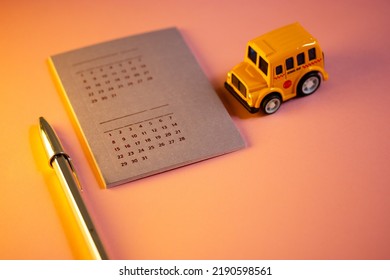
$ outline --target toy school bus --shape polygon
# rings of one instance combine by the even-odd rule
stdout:
[[[244,61],[234,67],[227,75],[225,86],[249,112],[254,113],[260,110],[267,114],[272,114],[276,112],[283,102],[296,96],[306,96],[315,92],[320,85],[321,79],[328,80],[328,75],[324,68],[324,55],[316,39],[311,36],[299,23],[294,23],[270,32],[248,42],[247,47],[247,53]]]

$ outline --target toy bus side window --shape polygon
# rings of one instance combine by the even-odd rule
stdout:
[[[304,64],[305,62],[305,56],[303,52],[301,54],[300,52],[297,56],[297,64],[298,66]]]
[[[282,65],[278,65],[275,69],[276,76],[277,75],[278,75],[282,74],[283,70],[283,69]]]
[[[268,73],[268,64],[260,55],[259,68],[267,77]]]
[[[312,48],[308,50],[309,58],[309,60],[313,60],[316,59],[316,49],[314,48]]]
[[[294,68],[294,62],[293,57],[289,57],[291,58],[286,59],[285,64],[286,62],[286,70],[290,70],[290,69]]]

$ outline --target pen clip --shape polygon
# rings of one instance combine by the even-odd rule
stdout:
[[[75,179],[75,181],[79,190],[82,191],[83,191],[83,189],[80,183],[78,176],[76,172],[76,170],[71,159],[67,154],[66,157],[66,158],[72,171],[73,175]]]

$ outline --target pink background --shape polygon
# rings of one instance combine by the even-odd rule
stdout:
[[[38,134],[38,117],[42,115],[53,125],[73,159],[85,190],[84,198],[110,256],[115,259],[390,259],[390,253],[390,140],[390,106],[389,75],[390,71],[389,2],[384,0],[361,1],[257,1],[92,1],[4,0],[0,9],[0,81],[1,105],[0,189],[0,259],[78,259],[87,257],[63,199],[57,179],[47,163]],[[247,143],[247,149],[107,190],[100,189],[48,71],[47,58],[51,55],[99,42],[171,26],[178,27]],[[319,39],[326,56],[326,68],[330,75],[329,81],[323,83],[319,91],[310,97],[288,101],[273,116],[251,115],[222,88],[228,70],[243,59],[246,42],[262,33],[295,21],[299,22]]]

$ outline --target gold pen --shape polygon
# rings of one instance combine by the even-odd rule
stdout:
[[[65,153],[60,141],[55,132],[48,122],[42,117],[39,118],[40,130],[40,135],[48,157],[50,166],[54,169],[59,179],[67,199],[69,202],[74,215],[80,228],[89,250],[94,259],[109,259],[105,251],[102,243],[93,224],[92,220],[82,199],[80,192],[82,189],[70,157]]]

